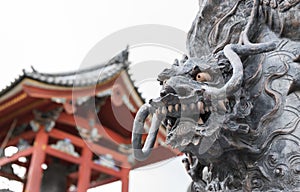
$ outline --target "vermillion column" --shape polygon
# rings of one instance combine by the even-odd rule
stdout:
[[[124,167],[124,169],[123,167],[121,171],[122,177],[121,175],[122,187],[122,192],[128,192],[129,190],[129,173],[130,169]]]
[[[83,150],[82,148],[81,163],[79,169],[79,176],[77,186],[77,192],[86,192],[88,189],[90,185],[91,166],[92,160],[92,156],[93,154],[86,144],[85,146],[84,144]]]
[[[42,170],[41,165],[44,163],[46,154],[45,151],[46,147],[48,143],[48,136],[46,132],[45,131],[43,126],[41,126],[39,131],[36,136],[34,143],[34,149],[33,151],[29,169],[28,172],[28,177],[26,185],[25,192],[39,192],[40,190],[41,183],[42,177]]]

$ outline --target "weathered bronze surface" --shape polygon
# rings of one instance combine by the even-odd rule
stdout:
[[[158,128],[162,123],[166,128],[168,133],[166,143],[184,152],[187,157],[183,162],[193,181],[188,191],[300,191],[300,55],[300,0],[242,0],[234,1],[212,0],[199,0],[200,9],[187,38],[188,55],[160,73],[158,79],[162,85],[161,96],[153,100],[141,107],[135,119],[132,139],[135,157],[139,160],[146,159],[150,153],[156,138]],[[149,114],[153,114],[151,129],[144,145],[141,142],[145,119]]]

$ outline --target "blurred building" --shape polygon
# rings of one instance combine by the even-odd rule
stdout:
[[[133,121],[137,111],[144,102],[131,79],[128,73],[128,53],[126,49],[121,53],[106,63],[87,68],[80,69],[75,72],[71,72],[55,74],[48,74],[39,72],[34,69],[30,72],[26,71],[10,85],[0,92],[0,142],[2,151],[10,149],[16,150],[10,156],[6,156],[0,150],[0,176],[23,183],[23,191],[28,192],[49,191],[74,191],[83,192],[90,188],[121,180],[122,184],[122,192],[127,192],[129,183],[128,175],[130,170],[166,159],[175,155],[173,151],[161,144],[165,137],[165,129],[161,127],[158,136],[157,142],[150,158],[143,162],[136,162],[132,156],[131,141],[131,133]],[[11,169],[15,166],[23,170],[23,175],[19,175]]]

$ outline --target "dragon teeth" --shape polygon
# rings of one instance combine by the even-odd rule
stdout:
[[[200,138],[199,137],[195,137],[192,139],[192,143],[195,145],[198,145],[200,141]]]
[[[179,109],[179,104],[176,104],[175,107],[175,109],[178,113]]]
[[[160,114],[161,112],[161,108],[159,108],[156,110],[156,114]]]
[[[179,112],[180,110],[180,109],[185,112],[188,110],[191,110],[191,112],[196,112],[194,111],[198,109],[198,112],[199,110],[200,114],[204,114],[207,112],[217,111],[218,110],[227,111],[226,104],[225,105],[226,101],[224,100],[219,100],[216,106],[205,106],[205,104],[201,101],[196,102],[198,103],[182,104],[169,105],[161,107],[155,110],[156,114],[162,114],[166,115],[168,113]]]
[[[196,104],[192,103],[190,105],[190,109],[193,110],[194,110],[196,106],[194,105]]]
[[[166,115],[167,114],[167,110],[166,107],[162,107],[162,111],[161,109],[162,114]]]
[[[199,101],[197,104],[197,107],[201,114],[204,114],[205,113],[204,109],[204,105],[203,102]]]
[[[168,111],[171,112],[172,112],[173,108],[173,106],[171,105],[168,106]]]
[[[203,125],[204,123],[201,117],[198,119],[198,124]]]
[[[186,111],[187,107],[188,106],[184,104],[183,103],[181,107],[183,111]]]

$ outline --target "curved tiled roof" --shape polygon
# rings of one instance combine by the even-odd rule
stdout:
[[[43,73],[36,71],[33,67],[31,72],[23,70],[23,74],[16,79],[7,87],[0,91],[0,97],[12,89],[24,79],[27,78],[51,85],[61,86],[66,87],[81,87],[85,86],[94,85],[108,80],[124,70],[128,73],[127,69],[129,64],[128,59],[128,48],[116,56],[114,57],[106,63],[93,66],[88,68],[80,69],[76,71],[63,73]]]
[[[90,85],[102,82],[112,77],[118,73],[123,69],[126,67],[123,63],[112,63],[114,64],[97,66],[91,68],[87,70],[87,69],[80,71],[68,73],[60,73],[54,74],[40,73],[34,70],[35,71],[29,72],[24,72],[24,75],[29,78],[32,79],[49,84],[70,87],[76,86],[77,87]]]

